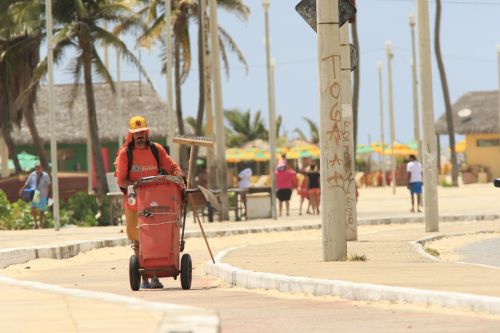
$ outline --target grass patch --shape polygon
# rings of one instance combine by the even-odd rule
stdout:
[[[347,261],[363,261],[363,262],[368,260],[368,258],[364,255],[353,254],[348,256]]]
[[[424,248],[425,252],[426,252],[431,255],[435,257],[439,257],[440,255],[439,251],[435,249],[427,247]]]

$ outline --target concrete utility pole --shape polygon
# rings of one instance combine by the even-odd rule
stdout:
[[[173,143],[173,138],[175,134],[176,117],[173,105],[174,105],[173,80],[173,69],[172,71],[173,63],[172,40],[171,2],[172,0],[165,0],[165,23],[166,45],[165,44],[167,65],[166,71],[167,89],[167,123],[167,144],[170,149],[170,154],[175,161],[179,163],[180,161],[180,157],[178,145]]]
[[[417,0],[417,9],[419,40],[420,80],[421,84],[420,87],[421,91],[423,126],[423,153],[424,193],[424,203],[426,227],[425,228],[426,232],[435,232],[439,231],[438,201],[437,190],[437,146],[434,120],[433,99],[432,76],[430,38],[428,0]]]
[[[354,132],[353,130],[354,126],[352,104],[351,64],[350,51],[349,23],[345,23],[340,29],[341,65],[342,106],[344,158],[345,172],[346,180],[347,184],[345,188],[346,206],[345,210],[346,220],[346,241],[357,241],[357,216],[356,197],[355,168],[355,161]]]
[[[342,127],[343,123],[342,114],[341,74],[339,16],[339,0],[317,0],[316,4],[317,8],[318,61],[320,96],[320,111],[321,185],[322,193],[321,198],[322,220],[322,256],[324,261],[344,260],[347,254],[346,231],[345,217],[346,213],[346,201],[345,188],[346,180],[344,166]]]
[[[222,92],[221,81],[220,57],[218,33],[217,7],[216,0],[210,0],[209,4],[210,10],[210,25],[212,54],[211,52],[212,59],[214,100],[215,118],[216,139],[217,159],[217,168],[221,193],[221,214],[223,219],[226,220],[229,218],[228,213],[227,179],[227,174],[225,158],[225,153],[226,149],[225,144],[225,134],[223,112]]]
[[[53,73],[53,46],[52,23],[52,0],[45,0],[46,10],[47,49],[47,62],[48,82],[49,126],[51,135],[50,139],[51,161],[52,186],[53,206],[54,230],[58,231],[60,227],[59,202],[58,169],[57,150],[57,146],[55,128],[55,118],[53,100],[54,102],[53,93],[54,76]]]
[[[120,65],[120,50],[116,49],[116,86],[117,94],[116,94],[118,110],[118,117],[119,119],[118,122],[120,128],[124,122],[123,117],[122,99],[121,84],[121,78],[120,74],[121,70]],[[118,145],[118,149],[120,148],[123,142],[122,132],[118,130],[118,136],[117,141]]]
[[[393,194],[397,193],[396,192],[396,161],[394,152],[395,134],[394,108],[393,98],[392,71],[392,59],[394,56],[391,41],[385,41],[385,47],[387,55],[388,79],[389,106],[390,122],[390,129],[391,151],[391,185]]]
[[[415,29],[416,21],[413,13],[409,13],[409,23],[411,31],[412,43],[412,57],[413,95],[414,124],[414,138],[417,143],[418,159],[421,160],[422,158],[422,146],[420,130],[419,102],[418,95],[418,82],[417,69],[416,50],[416,46]]]
[[[204,68],[204,90],[205,102],[206,126],[207,136],[214,139],[213,114],[211,80],[211,67],[208,55],[209,54],[208,47],[208,36],[209,30],[208,21],[206,15],[206,0],[200,0],[200,10],[202,14],[201,19],[202,28],[201,29],[202,48],[203,53],[202,53]],[[209,175],[217,175],[217,170],[216,159],[214,149],[207,149],[207,170]],[[208,185],[210,189],[221,188],[218,185],[218,176],[214,177],[208,177]]]
[[[499,134],[500,132],[500,44],[497,44],[496,49],[497,53],[498,71],[498,80],[499,84],[498,99],[498,114],[499,120],[498,118]],[[500,147],[499,148],[500,150]]]
[[[274,96],[272,87],[274,79],[272,78],[271,71],[270,39],[269,26],[269,16],[270,0],[263,0],[262,5],[264,10],[265,24],[265,43],[266,59],[267,77],[268,99],[269,121],[269,135],[270,157],[270,161],[269,168],[271,180],[271,208],[272,218],[276,220],[277,219],[276,204],[276,181],[275,177],[276,161],[276,154],[275,133],[276,129],[275,120],[275,111]]]
[[[381,136],[380,141],[382,149],[381,152],[381,164],[382,178],[382,182],[384,189],[387,185],[386,181],[385,154],[385,146],[384,123],[384,118],[383,95],[383,85],[382,76],[383,64],[380,60],[377,65],[379,80],[379,90],[380,112],[380,120]]]

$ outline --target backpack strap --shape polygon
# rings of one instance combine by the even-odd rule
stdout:
[[[160,172],[160,161],[158,149],[155,143],[151,142],[149,146],[152,153],[156,160],[159,172]]]

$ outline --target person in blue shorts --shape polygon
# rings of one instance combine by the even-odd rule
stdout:
[[[417,211],[421,212],[422,201],[421,199],[422,195],[423,176],[421,163],[417,159],[413,154],[409,156],[409,161],[407,165],[408,185],[411,195],[411,203],[412,205],[411,212],[414,212],[416,210],[414,209],[415,203],[414,196],[417,195]]]
[[[34,191],[33,198],[31,202],[31,210],[34,222],[34,229],[43,228],[44,224],[44,214],[47,208],[51,182],[49,175],[45,172],[44,172],[41,164],[37,164],[34,171],[28,176],[25,183],[18,192],[20,197],[25,189],[30,189]],[[38,217],[39,219],[39,225],[38,222]]]

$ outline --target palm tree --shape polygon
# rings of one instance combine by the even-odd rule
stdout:
[[[452,186],[458,186],[458,169],[455,145],[455,133],[453,119],[453,114],[447,80],[446,72],[441,52],[440,34],[441,16],[441,0],[436,0],[436,11],[435,34],[435,48],[436,58],[440,75],[446,114],[446,118],[451,156],[452,172],[451,170],[452,180]]]
[[[189,21],[193,18],[198,24],[198,28],[199,101],[197,119],[195,129],[197,135],[201,134],[205,104],[204,85],[205,80],[203,71],[204,67],[202,51],[201,27],[206,23],[206,15],[200,11],[199,1],[187,0],[173,0],[172,5],[174,48],[174,65],[176,112],[179,134],[185,134],[183,119],[181,86],[185,81],[190,71],[192,61],[189,28]],[[142,0],[146,5],[139,13],[144,16],[149,27],[139,39],[142,45],[151,46],[154,41],[161,39],[165,27],[164,14],[158,15],[159,8],[164,7],[164,2],[156,0]],[[219,26],[219,42],[221,46],[221,55],[226,75],[229,76],[229,66],[227,54],[227,50],[233,51],[237,56],[239,61],[249,68],[240,49],[227,31]],[[218,6],[244,20],[248,18],[250,10],[241,0],[217,0]],[[162,60],[166,63],[166,53]],[[185,152],[180,158],[186,158]],[[163,71],[167,70],[163,65]],[[195,150],[195,157],[198,151]],[[185,162],[180,164],[186,165]]]
[[[319,143],[319,131],[317,126],[315,122],[310,119],[306,117],[303,117],[304,121],[305,120],[309,127],[310,135],[310,139],[307,138],[307,137],[302,130],[298,128],[294,129],[294,133],[297,134],[298,138],[302,140],[317,144]]]
[[[268,140],[269,134],[267,129],[266,129],[261,116],[261,111],[257,111],[253,120],[249,109],[248,111],[243,112],[237,109],[224,111],[225,118],[230,127],[226,129],[226,143],[228,147],[237,147],[247,142],[257,139]]]
[[[40,161],[44,168],[48,169],[48,164],[43,147],[43,143],[39,135],[34,118],[34,105],[36,97],[36,92],[35,88],[23,101],[18,100],[24,91],[31,83],[33,71],[40,59],[39,51],[41,42],[41,34],[39,30],[32,30],[29,25],[21,24],[15,24],[10,13],[10,8],[19,0],[9,0],[0,3],[0,36],[2,36],[0,49],[4,48],[3,52],[0,50],[0,66],[3,73],[0,93],[3,97],[1,102],[2,108],[2,131],[10,150],[17,172],[21,170],[13,142],[10,136],[10,131],[14,125],[19,127],[23,118],[24,118],[32,136],[34,145],[37,151]]]
[[[114,46],[123,57],[139,67],[147,77],[135,56],[130,52],[122,40],[101,26],[119,24],[131,28],[140,24],[140,18],[134,13],[129,1],[125,0],[55,0],[53,10],[53,15],[57,30],[54,36],[54,58],[56,63],[60,61],[63,54],[68,48],[76,49],[77,53],[70,66],[75,82],[72,94],[76,98],[80,85],[80,81],[83,73],[84,86],[87,106],[87,115],[90,126],[90,135],[94,165],[97,183],[97,195],[102,196],[108,191],[103,160],[101,153],[101,146],[98,134],[98,126],[93,84],[93,72],[109,84],[114,92],[113,81],[107,69],[104,65],[97,51],[97,46],[104,44]],[[31,0],[20,3],[16,11],[19,22],[27,21],[33,16],[33,12],[37,13],[40,20],[45,15],[44,5],[37,0]],[[32,86],[37,83],[46,71],[46,58],[36,68]]]

